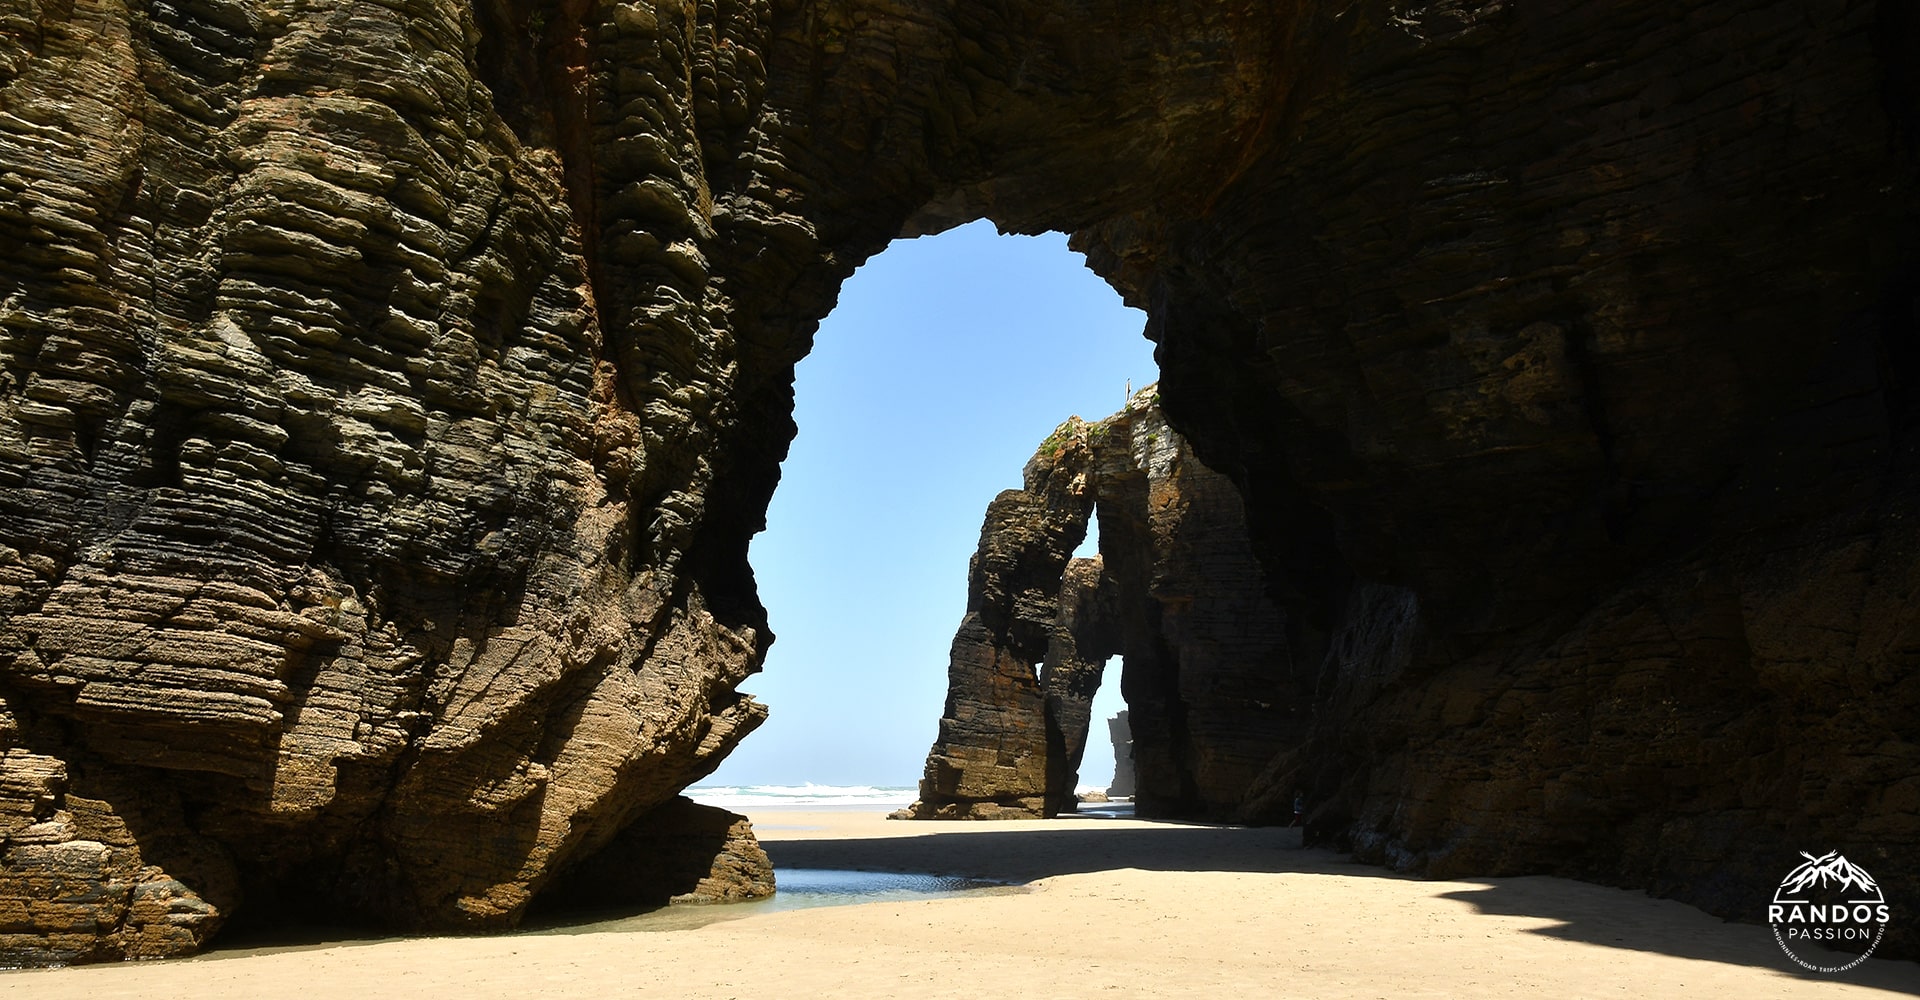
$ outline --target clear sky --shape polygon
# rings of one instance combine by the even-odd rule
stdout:
[[[1127,308],[1057,233],[1039,237],[998,236],[990,223],[978,222],[934,237],[897,241],[851,277],[796,376],[798,434],[751,558],[776,637],[762,672],[739,686],[769,705],[772,717],[701,784],[911,785],[917,781],[944,702],[948,649],[965,607],[967,569],[988,503],[1001,490],[1019,487],[1022,466],[1053,428],[1072,414],[1095,420],[1120,410],[1127,391],[1157,379],[1143,313]],[[1117,659],[1101,688],[1081,783],[1104,786],[1113,772],[1104,719],[1119,707]]]

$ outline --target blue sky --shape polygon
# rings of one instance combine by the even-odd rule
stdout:
[[[701,784],[834,784],[911,785],[917,781],[944,701],[948,647],[964,610],[967,568],[987,504],[999,491],[1020,486],[1021,467],[1052,429],[1072,414],[1098,420],[1122,407],[1129,381],[1136,389],[1157,378],[1142,312],[1127,308],[1057,233],[1039,237],[998,236],[989,222],[978,222],[934,237],[897,241],[849,279],[796,376],[798,434],[751,559],[776,638],[762,672],[740,686],[769,705],[772,717]],[[1096,701],[1096,723],[1081,782],[1105,786],[1112,768],[1103,719],[1119,708],[1116,660]]]

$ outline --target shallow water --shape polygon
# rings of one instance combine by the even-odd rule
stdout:
[[[768,899],[726,904],[678,904],[639,913],[607,914],[598,918],[585,914],[569,914],[564,921],[524,926],[519,934],[570,934],[682,930],[753,915],[824,906],[893,901],[906,901],[956,896],[1018,893],[1028,891],[1024,886],[953,876],[832,869],[775,867],[777,892]]]

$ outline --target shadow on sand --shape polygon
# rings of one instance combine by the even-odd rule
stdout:
[[[1559,939],[1719,963],[1769,969],[1800,978],[1871,987],[1920,995],[1920,962],[1873,959],[1843,973],[1821,974],[1800,969],[1783,954],[1767,926],[1757,923],[1726,921],[1674,900],[1649,898],[1642,893],[1559,878],[1530,876],[1457,880],[1474,886],[1441,893],[1439,897],[1468,903],[1482,914],[1535,917],[1559,921],[1553,925],[1531,929],[1531,933]],[[1851,959],[1836,950],[1831,960],[1837,964]],[[1756,916],[1763,912],[1764,899],[1756,901]],[[1630,897],[1632,906],[1621,906],[1621,896]]]
[[[1302,874],[1421,881],[1374,866],[1354,863],[1331,851],[1299,848],[1298,829],[1211,827],[1169,823],[1148,828],[1065,821],[1050,829],[971,830],[898,837],[770,840],[763,845],[777,866],[932,872],[1011,882],[1130,868],[1152,871],[1216,871]],[[1646,897],[1643,893],[1552,877],[1519,876],[1452,880],[1456,888],[1435,893],[1439,898],[1467,903],[1481,914],[1530,917],[1555,922],[1527,932],[1595,945],[1762,969],[1908,993],[1920,993],[1920,963],[1874,959],[1846,973],[1824,976],[1802,972],[1781,953],[1765,925],[1726,922],[1680,902]]]
[[[1017,830],[989,823],[966,823],[962,832],[921,833],[929,823],[902,821],[907,836],[835,839],[767,839],[762,844],[777,868],[829,868],[906,872],[932,872],[1000,882],[1027,882],[1050,876],[1116,870],[1283,872],[1333,870],[1355,874],[1381,874],[1380,870],[1341,862],[1336,854],[1299,851],[1298,829],[1214,827],[1174,823],[1126,826],[1076,818],[1049,821],[1042,830],[1023,822]]]
[[[777,867],[938,874],[1005,883],[1024,883],[1052,876],[1120,870],[1286,873],[1423,882],[1327,851],[1299,848],[1299,831],[1282,828],[1215,827],[1176,823],[1122,824],[1078,819],[1009,828],[991,824],[940,824],[958,830],[927,833],[922,823],[903,823],[904,837],[805,839],[805,828],[787,828],[762,843]],[[1679,902],[1649,898],[1641,893],[1549,876],[1455,879],[1434,893],[1437,898],[1466,903],[1482,914],[1538,918],[1552,923],[1526,932],[1576,942],[1746,967],[1920,995],[1920,963],[1874,959],[1846,973],[1824,976],[1799,971],[1781,954],[1765,925],[1725,922]],[[223,940],[198,960],[215,960],[251,953],[378,943],[380,937],[335,928],[282,928]],[[688,916],[690,928],[723,916],[712,910],[753,910],[750,904],[699,908],[709,913]],[[575,921],[563,918],[547,925],[550,932]],[[1289,905],[1283,896],[1274,897],[1275,908]]]

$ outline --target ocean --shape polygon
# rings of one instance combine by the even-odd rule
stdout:
[[[917,788],[912,786],[818,785],[809,782],[801,785],[696,785],[686,789],[683,794],[697,802],[731,810],[748,816],[771,809],[870,809],[887,812],[908,806],[917,798]]]

